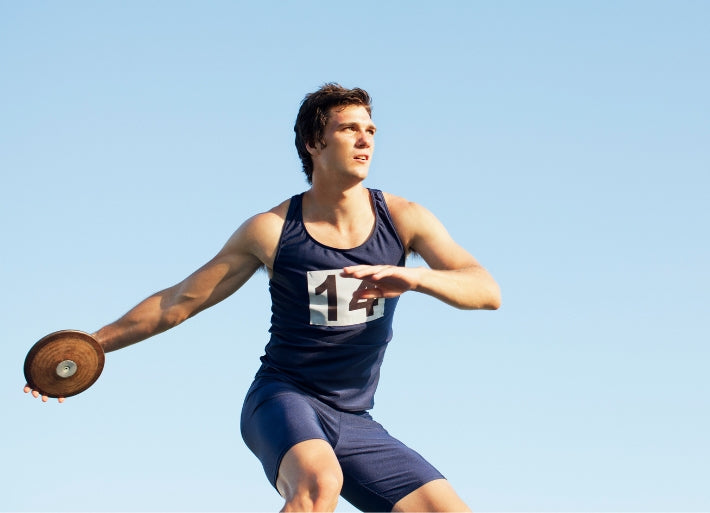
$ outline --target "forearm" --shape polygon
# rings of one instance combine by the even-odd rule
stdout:
[[[501,295],[499,287],[493,278],[483,267],[477,265],[466,268],[451,270],[439,270],[427,268],[419,268],[419,276],[414,290],[430,295],[448,304],[461,309],[487,309],[494,310],[500,307],[501,301]]]
[[[164,293],[158,293],[144,300],[119,319],[101,328],[93,335],[106,352],[114,351],[141,341],[164,331],[178,324],[183,320],[174,315],[170,315],[164,304],[165,300]]]

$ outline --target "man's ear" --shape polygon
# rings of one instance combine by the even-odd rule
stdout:
[[[306,142],[305,146],[310,155],[314,156],[320,153],[320,148],[310,144],[311,143]]]

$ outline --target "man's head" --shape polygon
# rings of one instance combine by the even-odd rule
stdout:
[[[308,183],[312,183],[313,161],[307,147],[325,146],[324,135],[325,128],[328,122],[331,109],[336,108],[342,108],[354,105],[364,107],[371,115],[371,99],[368,93],[360,88],[348,89],[334,83],[328,83],[315,92],[306,95],[299,110],[294,128],[295,134],[295,142],[298,153],[303,165],[303,170],[306,175]]]

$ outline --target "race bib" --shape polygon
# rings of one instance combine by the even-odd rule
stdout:
[[[367,299],[356,299],[353,295],[356,291],[367,287],[366,282],[359,279],[341,276],[342,269],[334,270],[307,271],[307,278],[309,294],[310,324],[314,325],[335,326],[346,326],[364,323],[383,317],[384,313],[384,299],[377,298]]]

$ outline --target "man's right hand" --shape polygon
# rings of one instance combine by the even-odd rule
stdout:
[[[28,385],[25,385],[24,390],[25,393],[30,393],[33,397],[37,398],[41,396],[43,402],[47,402],[49,397],[45,395],[41,395],[37,390],[30,389],[32,388]],[[66,399],[63,397],[59,397],[58,400],[59,403],[63,403]]]

